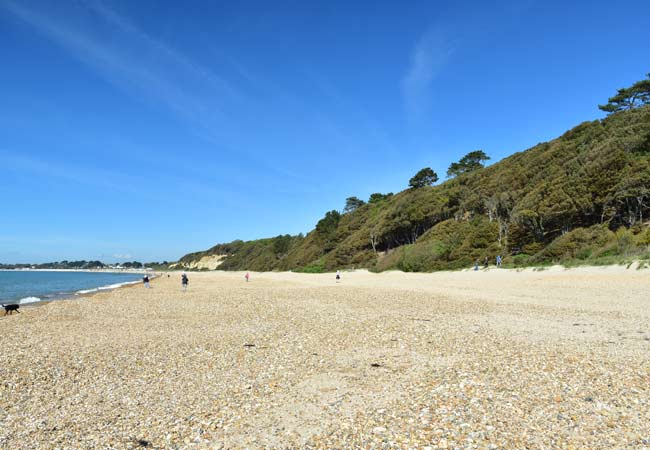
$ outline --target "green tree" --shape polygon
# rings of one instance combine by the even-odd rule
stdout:
[[[134,261],[132,262],[125,262],[121,264],[123,267],[130,268],[142,268],[143,266],[142,262]]]
[[[422,169],[416,173],[416,175],[409,180],[409,187],[415,189],[420,188],[434,184],[438,179],[438,175],[431,168],[427,167]]]
[[[609,113],[613,113],[638,107],[645,105],[650,104],[650,72],[648,75],[648,79],[641,80],[633,84],[631,87],[618,89],[616,95],[609,98],[607,104],[597,106],[602,110]]]
[[[325,217],[318,222],[315,228],[317,234],[322,245],[320,246],[321,254],[331,251],[336,246],[336,237],[338,226],[342,216],[338,211],[333,210],[326,213]]]
[[[317,224],[315,228],[318,233],[326,236],[334,233],[340,221],[341,215],[337,210],[333,210],[326,213],[325,217],[320,220]]]
[[[490,158],[486,153],[481,150],[476,150],[465,155],[460,161],[452,163],[447,170],[447,177],[453,177],[479,169],[484,167],[483,162],[489,160]]]
[[[373,203],[377,203],[393,195],[393,193],[391,192],[386,194],[376,193],[371,194],[369,198],[368,203],[372,204]]]
[[[284,235],[279,235],[273,238],[273,249],[274,253],[278,256],[285,255],[289,249],[291,244],[292,238],[288,233]]]
[[[354,211],[358,208],[366,204],[365,203],[364,201],[354,196],[346,198],[346,203],[344,209],[344,213],[349,213]]]

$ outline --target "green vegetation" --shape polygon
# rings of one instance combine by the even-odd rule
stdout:
[[[147,262],[143,264],[143,267],[148,268],[150,268],[157,271],[165,271],[170,270],[170,264],[167,260],[162,262]]]
[[[380,202],[393,195],[395,195],[391,192],[386,194],[376,193],[371,194],[369,198],[368,203],[376,203]]]
[[[469,153],[463,157],[460,161],[452,163],[447,170],[447,177],[450,178],[474,171],[484,167],[484,162],[491,158],[481,150],[477,150]]]
[[[503,256],[505,267],[542,266],[560,263],[565,265],[627,263],[633,260],[648,261],[650,253],[650,107],[647,86],[650,80],[644,80],[610,98],[611,112],[605,119],[582,123],[553,141],[542,143],[487,167],[482,166],[489,156],[477,149],[450,166],[450,180],[432,187],[438,176],[429,168],[422,169],[409,182],[410,188],[396,194],[372,194],[367,204],[353,196],[346,200],[345,214],[330,210],[306,236],[284,236],[247,242],[237,241],[183,257],[180,262],[185,264],[207,255],[227,255],[219,269],[234,270],[296,270],[314,272],[356,267],[380,270],[428,271],[468,267],[487,256],[493,265],[496,254]]]
[[[438,175],[431,168],[427,167],[422,169],[416,173],[416,175],[409,180],[409,187],[415,189],[421,188],[432,185],[438,181]]]
[[[4,264],[0,263],[0,269],[25,269],[58,270],[62,269],[71,270],[118,269],[144,269],[144,268],[162,271],[170,270],[170,263],[166,261],[160,262],[148,262],[144,263],[137,261],[107,264],[97,260],[93,261],[80,260],[78,261],[69,261],[65,260],[58,262],[52,262],[37,264]]]
[[[344,209],[344,213],[349,213],[354,211],[365,204],[365,202],[356,197],[352,196],[354,197],[349,197],[346,199],[346,203]]]
[[[641,106],[650,104],[650,74],[647,74],[648,79],[641,80],[633,84],[631,87],[619,89],[616,95],[608,99],[608,103],[605,105],[599,105],[600,109],[609,113],[612,113],[632,109]]]
[[[308,261],[298,260],[299,264],[295,263],[295,259],[289,257],[305,239],[302,235],[295,236],[285,235],[280,235],[273,238],[263,239],[252,241],[246,241],[237,240],[230,243],[217,245],[206,251],[188,254],[179,260],[180,267],[189,267],[192,261],[196,261],[205,256],[220,255],[230,255],[224,259],[219,268],[223,270],[239,270],[243,268],[247,270],[266,271],[302,265]]]
[[[58,262],[52,262],[37,264],[0,264],[0,270],[29,269],[38,269],[42,270],[61,269],[100,269],[106,267],[106,265],[99,261],[87,261],[83,260],[77,261],[69,261],[65,260]]]

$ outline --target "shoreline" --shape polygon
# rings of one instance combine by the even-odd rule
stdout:
[[[22,308],[31,307],[38,307],[47,304],[67,300],[90,297],[98,293],[108,292],[142,283],[142,280],[134,280],[97,286],[93,288],[83,289],[75,291],[50,294],[44,297],[30,296],[12,300],[2,300],[2,305],[18,305]],[[160,276],[152,272],[150,279],[152,281]],[[87,271],[73,271],[76,272],[89,272]],[[63,271],[62,269],[55,272]]]
[[[0,269],[0,271],[13,272],[71,272],[98,273],[96,272],[105,273],[143,273],[156,272],[152,268],[151,270],[141,269],[20,269]]]
[[[59,302],[90,298],[102,293],[110,293],[111,291],[135,287],[137,284],[141,284],[143,281],[134,281],[122,283],[118,285],[108,285],[103,287],[87,290],[83,290],[68,294],[63,294],[54,298],[49,298],[42,300],[24,303],[18,303],[21,308],[36,308],[45,306],[51,304],[55,304]],[[17,303],[3,303],[6,305],[15,304]],[[1,320],[5,316],[0,316]],[[153,276],[151,280],[156,279]]]

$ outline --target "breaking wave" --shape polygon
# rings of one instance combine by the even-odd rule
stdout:
[[[101,291],[106,290],[110,290],[118,288],[123,286],[140,283],[140,281],[130,281],[128,282],[117,283],[90,289],[82,290],[75,292],[76,295],[80,295],[92,293]]]

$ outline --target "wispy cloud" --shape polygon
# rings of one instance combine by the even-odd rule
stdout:
[[[249,74],[231,82],[215,72],[214,61],[207,67],[147,32],[131,20],[100,1],[85,0],[64,6],[66,11],[42,10],[25,3],[8,0],[0,5],[14,16],[57,45],[88,68],[95,74],[133,97],[156,106],[170,114],[193,135],[211,146],[219,170],[211,173],[213,178],[230,178],[228,186],[236,186],[238,179],[245,179],[251,171],[263,175],[258,187],[265,190],[282,191],[272,180],[281,178],[292,191],[310,179],[289,164],[277,161],[268,151],[261,136],[267,133],[273,136],[283,133],[296,149],[308,148],[311,142],[291,142],[294,132],[291,123],[302,120],[310,123],[330,140],[340,139],[335,130],[327,128],[328,121],[312,110],[303,115],[299,113],[300,107],[282,111],[287,129],[278,129],[276,125],[278,113],[274,103],[281,95],[274,84],[252,83],[255,74]],[[255,186],[256,180],[247,180],[246,187]],[[265,104],[264,99],[271,100],[271,104]],[[205,166],[210,166],[210,161],[205,161]]]
[[[158,174],[149,176],[141,173],[134,175],[123,172],[74,163],[67,163],[25,156],[21,156],[19,152],[10,152],[0,151],[0,158],[3,162],[0,172],[7,171],[13,171],[32,174],[38,177],[44,177],[57,179],[72,183],[76,185],[114,191],[151,200],[158,200],[160,196],[158,192],[147,187],[162,185],[159,180],[164,179],[166,183],[181,187],[176,194],[188,196],[186,201],[191,202],[193,198],[217,198],[222,204],[234,209],[242,208],[242,200],[236,192],[222,189],[217,189],[206,183],[192,179],[184,178],[168,174]]]
[[[169,47],[138,29],[127,20],[100,3],[90,2],[87,9],[78,9],[75,19],[45,14],[10,1],[4,5],[10,12],[65,49],[73,56],[110,82],[128,90],[133,94],[155,102],[167,108],[191,125],[206,133],[209,129],[212,135],[217,133],[226,117],[222,106],[239,98],[237,91],[226,82],[211,74],[208,70],[193,63]]]
[[[22,156],[18,153],[14,152],[0,152],[3,162],[3,170],[13,170],[35,174],[41,176],[60,179],[72,182],[77,184],[135,194],[136,179],[111,171],[85,167],[75,164],[65,164]]]
[[[272,190],[280,194],[282,190],[275,181],[281,179],[289,192],[323,189],[310,174],[304,172],[306,158],[331,158],[331,152],[364,151],[370,141],[376,149],[390,146],[378,125],[364,123],[363,114],[348,122],[308,103],[293,88],[283,89],[263,74],[248,72],[245,67],[237,62],[240,76],[233,75],[232,62],[210,56],[209,67],[201,63],[207,61],[179,50],[153,35],[129,18],[101,1],[82,0],[46,10],[29,3],[7,0],[0,2],[0,7],[58,46],[97,76],[137,99],[154,105],[174,118],[181,125],[213,148],[212,158],[205,158],[200,168],[181,161],[178,166],[186,173],[210,172],[211,179],[227,180],[233,186],[246,179],[245,188]],[[280,143],[285,155],[292,154],[290,159],[280,160],[268,149]],[[328,155],[315,153],[314,147],[324,148],[327,143],[332,145]],[[192,150],[183,149],[180,153],[188,161]],[[274,142],[265,143],[265,136],[269,136]],[[302,123],[300,131],[295,129],[295,123]],[[249,178],[249,173],[257,173],[257,177]]]
[[[416,115],[423,114],[430,102],[432,84],[438,74],[444,69],[455,49],[455,44],[443,28],[431,28],[418,41],[412,51],[408,69],[402,80],[402,91],[407,113]]]
[[[262,149],[250,149],[248,125],[253,125],[253,118],[263,116],[265,109],[254,96],[217,75],[208,68],[191,59],[160,40],[148,34],[129,20],[100,2],[84,1],[68,15],[51,11],[43,12],[16,2],[7,1],[0,6],[56,44],[108,82],[134,97],[157,106],[171,114],[195,136],[213,146],[223,173],[240,173],[243,167],[256,168],[261,172],[292,179],[292,175],[284,168],[269,161]]]

